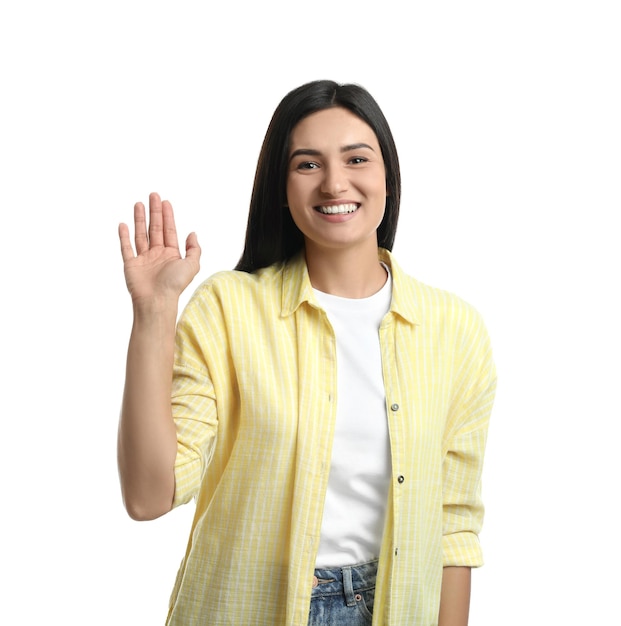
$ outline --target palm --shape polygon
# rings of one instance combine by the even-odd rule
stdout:
[[[162,202],[157,194],[151,194],[149,198],[149,224],[147,229],[144,204],[136,203],[134,210],[135,236],[136,255],[131,245],[128,226],[120,224],[119,231],[126,283],[133,300],[163,297],[178,297],[195,276],[199,268],[200,248],[194,234],[190,235],[186,243],[186,255],[184,259],[180,253],[172,208],[169,202]]]

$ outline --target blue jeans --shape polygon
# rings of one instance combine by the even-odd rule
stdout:
[[[340,568],[324,569],[316,569],[312,592],[308,626],[371,626],[374,600],[377,569],[377,559],[369,562]]]

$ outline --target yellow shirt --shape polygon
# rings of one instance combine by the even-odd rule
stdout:
[[[313,293],[303,255],[254,273],[221,272],[198,287],[179,320],[172,397],[178,436],[175,506],[196,499],[196,511],[186,553],[173,591],[167,624],[174,626],[307,626],[312,582],[329,471],[336,410],[336,350],[334,332]],[[380,249],[380,258],[390,266],[393,278],[392,304],[379,330],[393,471],[378,573],[373,624],[387,626],[430,626],[437,623],[443,565],[479,566],[483,563],[478,537],[483,519],[480,483],[487,429],[495,388],[495,371],[487,333],[478,312],[454,295],[427,286],[404,274],[389,253]]]

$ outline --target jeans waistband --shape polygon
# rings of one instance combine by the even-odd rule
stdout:
[[[312,596],[344,595],[348,605],[355,603],[356,592],[369,590],[375,588],[378,560],[376,559],[371,561],[355,565],[333,568],[316,568],[314,574]]]

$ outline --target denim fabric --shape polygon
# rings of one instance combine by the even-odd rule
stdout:
[[[327,569],[315,569],[316,584],[312,591],[308,626],[371,626],[375,591],[375,585],[377,570],[377,559],[366,563],[339,568]]]

